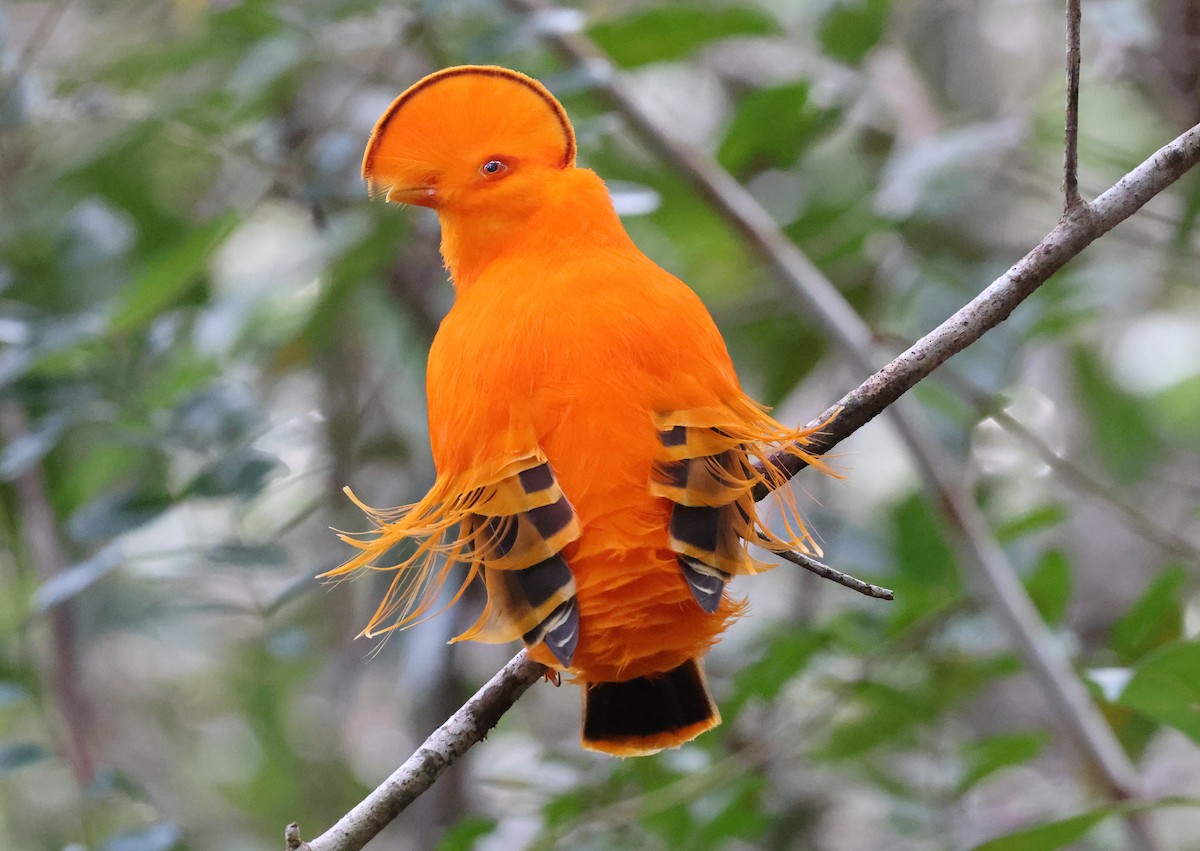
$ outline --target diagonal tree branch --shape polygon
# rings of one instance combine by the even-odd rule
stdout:
[[[1200,161],[1200,124],[1168,143],[1090,204],[1067,213],[1034,249],[956,313],[809,423],[814,426],[838,413],[808,448],[816,454],[825,453],[878,415],[914,385],[955,354],[968,347],[1009,316],[1016,307],[1086,247],[1133,214]],[[804,467],[803,463],[782,453],[771,460],[791,476]]]
[[[1004,320],[1025,299],[1071,259],[1200,162],[1200,126],[1196,126],[1156,152],[1092,204],[1069,209],[1054,229],[1024,258],[959,311],[813,421],[814,426],[840,410],[811,449],[825,453],[889,407],[922,378]],[[921,440],[921,429],[906,415],[899,424],[926,476],[944,503],[958,552],[988,586],[993,608],[1004,618],[1042,686],[1085,753],[1102,772],[1114,798],[1137,796],[1139,780],[1066,658],[1045,635],[1046,630],[972,502],[955,487],[938,449]],[[548,27],[542,33],[563,55],[591,69],[601,90],[645,140],[738,228],[844,347],[851,362],[870,372],[873,339],[869,329],[823,275],[789,239],[748,192],[708,158],[662,131],[591,43],[579,34]],[[297,826],[288,826],[288,850],[356,851],[436,779],[437,774],[473,745],[544,671],[520,653],[426,742],[422,749],[335,827],[310,844],[301,843]],[[1156,847],[1148,830],[1136,822],[1130,826],[1138,848]],[[520,12],[537,13],[546,9],[533,0],[505,0]],[[782,464],[790,477],[804,466]],[[487,727],[468,719],[488,719]]]
[[[289,824],[285,832],[285,848],[289,851],[357,851],[373,838],[410,804],[430,787],[447,768],[455,762],[472,746],[483,739],[504,714],[527,689],[547,672],[546,667],[530,659],[522,650],[424,742],[421,748],[369,795],[320,837],[309,842],[301,841],[298,824]]]

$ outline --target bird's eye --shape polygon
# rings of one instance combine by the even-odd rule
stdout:
[[[507,171],[508,167],[503,161],[494,159],[486,162],[479,169],[480,173],[486,176],[495,176]]]

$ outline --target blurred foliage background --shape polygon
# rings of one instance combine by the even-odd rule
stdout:
[[[860,380],[729,227],[610,112],[581,69],[564,66],[537,41],[538,27],[581,27],[614,59],[671,131],[712,154],[749,188],[891,346],[933,327],[1031,248],[1058,219],[1062,123],[1062,7],[1048,0],[784,0],[648,3],[596,0],[532,21],[485,0],[171,0],[54,0],[0,5],[0,848],[122,851],[275,849],[291,819],[315,837],[401,761],[516,649],[443,643],[473,617],[471,605],[379,644],[354,639],[382,590],[369,579],[324,590],[313,578],[348,555],[329,528],[363,529],[342,485],[376,506],[414,501],[433,480],[423,415],[423,355],[452,294],[438,260],[436,219],[368,202],[357,169],[369,129],[393,97],[426,72],[453,63],[501,63],[541,77],[564,101],[579,130],[582,163],[605,176],[638,244],[700,292],[722,327],[745,383],[786,421],[803,423]],[[795,484],[833,565],[897,589],[896,603],[868,600],[785,566],[734,587],[752,606],[707,663],[726,724],[679,751],[622,762],[579,750],[577,690],[536,686],[472,752],[374,844],[382,848],[912,849],[1125,848],[1129,839],[1102,784],[1081,759],[946,544],[944,523],[889,424],[881,419],[838,449],[842,482],[803,474]],[[1200,180],[1190,175],[1057,276],[1010,319],[916,390],[927,422],[1144,779],[1149,798],[1200,797],[1200,516],[1200,298],[1196,270]],[[1092,196],[1200,117],[1198,24],[1189,0],[1089,0],[1084,4],[1081,185]],[[1151,814],[1163,849],[1200,849],[1200,809],[1172,805]]]

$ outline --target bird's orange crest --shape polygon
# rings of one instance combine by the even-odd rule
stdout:
[[[521,73],[495,66],[458,66],[431,74],[401,93],[376,123],[364,154],[362,173],[373,194],[398,189],[414,189],[436,182],[440,175],[429,173],[429,164],[444,161],[450,154],[475,168],[491,157],[517,152],[543,165],[567,169],[575,164],[576,140],[564,108],[541,83]]]

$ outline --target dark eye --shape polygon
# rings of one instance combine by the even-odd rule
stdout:
[[[495,176],[506,171],[508,167],[503,161],[493,159],[486,162],[479,169],[480,173],[486,176]]]

